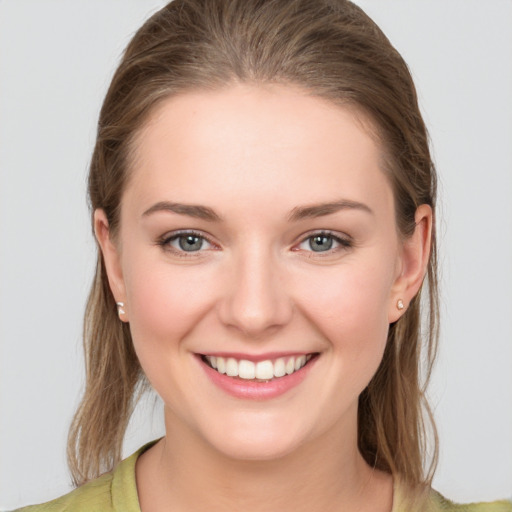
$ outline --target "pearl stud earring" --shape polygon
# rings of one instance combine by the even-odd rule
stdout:
[[[124,302],[116,302],[116,303],[118,310],[118,315],[120,316],[124,314],[125,314],[124,306]]]
[[[396,304],[397,309],[399,310],[403,310],[404,308],[404,304],[402,300],[403,299],[398,299],[397,303]]]

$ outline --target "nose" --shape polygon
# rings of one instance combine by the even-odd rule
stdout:
[[[252,338],[261,338],[274,332],[288,323],[293,316],[293,303],[287,291],[282,267],[268,249],[253,247],[235,257],[229,270],[229,284],[220,304],[220,318],[224,324],[241,332],[244,336]]]

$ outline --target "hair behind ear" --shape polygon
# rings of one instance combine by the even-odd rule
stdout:
[[[68,437],[67,453],[69,466],[74,484],[78,486],[106,471],[111,470],[121,459],[124,434],[134,407],[140,396],[147,386],[145,379],[141,381],[140,393],[136,393],[137,385],[142,376],[142,371],[134,350],[128,325],[119,320],[115,302],[110,289],[102,256],[99,252],[95,279],[88,299],[84,324],[84,346],[86,369],[84,394],[72,421]]]
[[[412,300],[405,315],[390,326],[387,344],[382,361],[377,372],[359,399],[358,422],[358,440],[360,451],[369,465],[396,475],[413,488],[424,481],[423,468],[427,463],[427,480],[431,478],[437,462],[437,433],[420,374],[422,354],[422,345],[420,341],[421,320],[419,304],[422,299],[417,294]],[[426,458],[429,440],[434,450],[430,462]],[[429,345],[434,354],[428,354],[427,372],[431,370],[430,364],[436,350]],[[434,333],[434,343],[437,338]]]

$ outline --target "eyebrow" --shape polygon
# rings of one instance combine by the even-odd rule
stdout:
[[[170,212],[197,218],[208,221],[222,221],[222,218],[212,209],[208,207],[197,205],[192,205],[172,202],[162,201],[155,204],[143,213],[143,216],[147,216],[157,212],[167,211]]]
[[[297,207],[292,210],[289,216],[289,220],[292,222],[308,218],[315,218],[332,214],[342,210],[358,210],[366,212],[373,215],[374,213],[368,206],[363,203],[344,199],[331,202],[314,204],[310,206],[301,207]]]
[[[343,199],[336,201],[316,204],[308,206],[293,208],[288,217],[289,222],[294,222],[308,218],[315,218],[332,214],[345,209],[364,211],[373,215],[373,212],[366,204],[350,200]],[[212,222],[219,222],[223,220],[214,210],[206,206],[185,204],[166,201],[160,201],[152,206],[143,213],[143,216],[147,216],[157,212],[165,211],[188,216]]]

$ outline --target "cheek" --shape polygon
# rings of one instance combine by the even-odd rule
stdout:
[[[331,344],[333,349],[343,351],[344,360],[348,362],[362,361],[361,355],[367,354],[370,364],[374,365],[373,359],[380,360],[386,341],[389,327],[387,313],[392,280],[392,274],[382,263],[372,266],[355,264],[345,266],[341,269],[328,270],[321,279],[307,279],[297,294],[300,298],[300,307]]]
[[[142,340],[144,343],[178,341],[190,331],[211,306],[213,299],[215,287],[212,283],[211,276],[197,267],[172,265],[160,262],[148,262],[140,265],[136,264],[126,272],[130,279],[126,282],[127,299],[129,307],[129,318],[131,331],[136,345]]]

